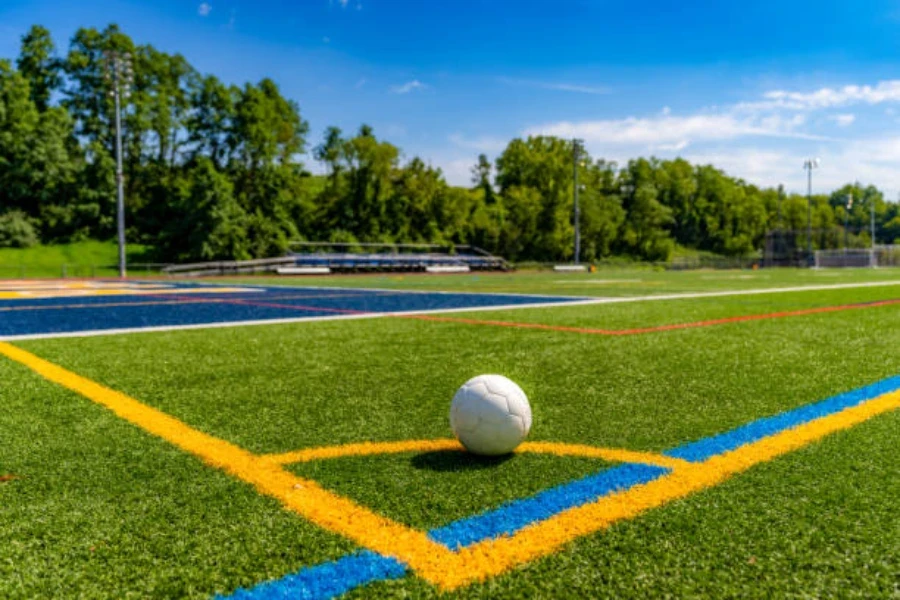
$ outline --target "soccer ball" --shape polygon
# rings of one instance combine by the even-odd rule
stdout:
[[[527,397],[521,388],[508,378],[498,375],[481,375],[467,381],[457,392],[452,401],[450,415],[450,423],[454,434],[469,452],[481,455],[494,456],[511,453],[528,435],[532,422],[531,410]]]

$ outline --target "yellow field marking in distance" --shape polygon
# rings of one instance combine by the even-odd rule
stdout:
[[[520,564],[548,554],[576,538],[602,530],[617,521],[629,518],[717,484],[753,466],[795,450],[835,432],[852,427],[875,416],[900,408],[900,391],[889,392],[846,409],[813,420],[696,463],[657,454],[535,441],[521,445],[521,451],[557,454],[561,456],[588,456],[606,460],[642,463],[666,467],[671,472],[656,479],[567,510],[523,528],[515,534],[491,539],[454,551],[430,539],[425,532],[407,527],[285,470],[283,464],[322,459],[410,451],[459,451],[459,445],[454,440],[438,440],[351,444],[337,447],[315,448],[280,454],[256,455],[236,445],[194,429],[179,420],[134,399],[74,373],[8,343],[0,342],[0,353],[50,380],[108,408],[120,417],[254,486],[260,493],[279,499],[284,506],[315,524],[382,555],[395,557],[427,581],[447,591],[506,571]]]
[[[188,294],[243,293],[262,291],[253,288],[233,287],[178,287],[167,284],[133,284],[125,282],[48,282],[44,281],[30,282],[3,282],[0,286],[0,300],[36,299],[132,295]]]

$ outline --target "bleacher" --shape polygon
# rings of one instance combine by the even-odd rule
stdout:
[[[420,272],[447,273],[477,271],[507,271],[511,267],[504,259],[473,246],[444,246],[428,244],[362,244],[307,242],[297,242],[291,245],[295,249],[283,257],[245,261],[220,261],[170,266],[164,270],[167,274],[183,276],[202,276],[259,273],[276,273],[284,275],[304,275],[359,272]]]

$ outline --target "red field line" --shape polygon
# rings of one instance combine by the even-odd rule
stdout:
[[[278,303],[253,300],[247,300],[240,298],[209,298],[202,301],[208,303],[228,304],[272,308],[324,312],[342,314],[352,314],[356,315],[371,314],[377,314],[370,311],[365,311],[350,309],[327,308],[314,306]],[[174,295],[167,295],[166,297],[175,299],[188,298]]]
[[[609,336],[624,336],[684,329],[697,328],[743,322],[791,317],[854,310],[900,304],[900,299],[820,307],[790,311],[783,311],[751,315],[745,315],[692,322],[637,328],[613,330],[609,329],[589,328],[518,322],[487,320],[429,315],[404,315],[407,318],[429,321],[458,323],[476,325],[545,330]]]

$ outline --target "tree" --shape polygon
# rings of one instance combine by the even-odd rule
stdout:
[[[178,204],[175,210],[177,218],[168,221],[160,235],[158,251],[168,260],[185,261],[200,261],[226,259],[245,259],[253,256],[247,234],[248,218],[234,197],[232,184],[225,175],[217,171],[211,159],[202,156],[179,182]]]
[[[61,65],[55,54],[55,47],[49,31],[42,26],[34,25],[22,39],[20,54],[16,64],[19,71],[29,83],[31,90],[31,98],[40,113],[49,109],[52,93],[61,87]]]
[[[214,76],[201,76],[194,74],[190,79],[190,111],[185,123],[188,144],[192,146],[189,154],[192,159],[201,156],[209,157],[216,168],[220,169],[227,165],[229,157],[228,150],[228,141],[234,117],[234,103],[240,92],[238,88],[226,86]]]
[[[514,139],[497,160],[497,184],[505,201],[510,189],[527,187],[535,191],[540,199],[539,207],[535,225],[536,229],[535,238],[527,251],[528,258],[564,259],[572,256],[574,233],[572,220],[573,210],[573,156],[571,143],[560,138],[544,136],[535,136],[525,139]],[[518,204],[526,197],[520,192],[514,202]],[[512,216],[512,205],[505,203],[508,208]]]
[[[621,250],[638,258],[653,261],[667,261],[675,243],[666,229],[673,223],[672,211],[658,201],[658,191],[654,181],[654,164],[646,159],[637,159],[629,162],[627,167],[620,176],[620,185],[622,189],[623,206],[627,215],[622,227],[619,245]]]
[[[479,154],[476,165],[472,169],[472,182],[476,189],[482,190],[485,204],[493,204],[495,201],[495,195],[492,183],[493,166],[485,154]]]

